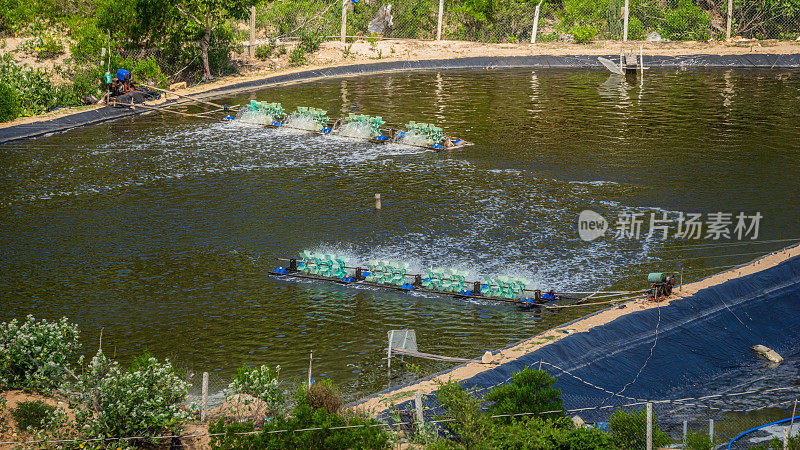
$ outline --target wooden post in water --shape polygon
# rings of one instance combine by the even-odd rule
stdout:
[[[349,0],[342,0],[341,28],[340,35],[340,40],[342,43],[346,43],[346,33],[347,11],[347,4]]]
[[[652,403],[647,403],[646,406],[646,450],[652,450]]]
[[[535,8],[534,18],[530,43],[535,45],[537,35],[539,15],[540,15],[540,7],[543,0],[541,0],[537,5]]]
[[[443,19],[443,8],[444,0],[439,0],[438,16],[437,29],[436,40],[439,41],[441,40],[442,29]]]
[[[207,417],[208,403],[208,396],[209,372],[203,372],[202,380],[201,401],[201,422],[205,422]]]
[[[381,208],[381,194],[379,193],[377,193],[374,195],[375,199],[375,209],[380,210]]]

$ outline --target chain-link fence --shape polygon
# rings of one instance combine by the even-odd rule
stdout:
[[[730,38],[797,39],[800,32],[800,3],[796,0],[603,0],[534,0],[442,0],[410,0],[403,2],[384,0],[279,0],[256,7],[256,36],[263,38],[295,38],[308,33],[322,34],[328,38],[340,37],[344,20],[346,37],[377,37],[401,39],[436,39],[441,25],[440,39],[506,43],[530,43],[536,21],[536,41],[588,42],[595,40],[623,40],[626,29],[628,40],[694,40],[725,39],[728,35],[728,19],[730,7]],[[381,9],[387,9],[391,16],[389,20]]]

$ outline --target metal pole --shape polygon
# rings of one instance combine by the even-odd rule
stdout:
[[[414,395],[414,400],[418,430],[422,430],[424,425],[424,419],[422,401],[420,391],[416,391]]]
[[[688,423],[687,421],[683,421],[683,438],[682,443],[685,449],[688,429]]]
[[[341,22],[340,41],[344,44],[346,41],[346,32],[347,10],[347,2],[350,0],[342,0],[342,9]]]
[[[439,41],[441,40],[442,27],[443,21],[443,10],[444,0],[439,0],[438,16],[437,29],[436,40]]]
[[[728,0],[727,15],[726,35],[726,39],[728,42],[731,38],[732,25],[733,7],[733,0]]]
[[[709,437],[712,443],[714,440],[714,421],[713,419],[709,419]]]
[[[530,43],[532,44],[536,43],[536,40],[538,28],[538,24],[540,11],[540,7],[543,0],[539,2],[535,8],[535,12],[532,30],[531,39]]]
[[[394,330],[391,330],[389,334],[389,341],[387,351],[387,368],[390,378],[391,372],[391,366],[392,348],[392,344],[394,332]]]
[[[206,419],[208,407],[208,396],[209,372],[203,372],[202,380],[201,403],[201,422],[204,422]]]
[[[310,389],[312,382],[312,371],[313,353],[313,349],[310,353],[309,367],[308,374],[308,388]]]
[[[646,406],[646,450],[652,450],[652,403],[647,403]]]
[[[250,59],[253,59],[255,55],[255,19],[256,11],[255,6],[251,6],[250,15],[250,34],[249,55]]]
[[[628,37],[628,33],[629,13],[629,0],[625,0],[624,12],[623,21],[624,19],[623,26],[623,42],[626,42]]]

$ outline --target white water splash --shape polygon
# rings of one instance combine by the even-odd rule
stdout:
[[[339,136],[352,138],[363,139],[369,139],[375,137],[371,127],[368,124],[360,122],[349,122],[342,125],[338,133]]]
[[[285,126],[292,128],[305,130],[312,131],[319,131],[321,128],[315,120],[309,117],[293,113],[288,116],[285,122]]]
[[[273,117],[265,112],[263,111],[252,111],[248,109],[242,108],[237,113],[235,122],[251,124],[264,125],[269,124],[273,122]]]
[[[421,135],[414,132],[406,132],[400,140],[399,142],[403,144],[409,145],[422,146],[429,146],[433,143],[425,135]]]

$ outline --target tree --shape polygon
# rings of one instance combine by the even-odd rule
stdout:
[[[200,43],[201,55],[204,72],[204,81],[211,78],[209,62],[209,45],[212,33],[226,18],[241,19],[245,18],[250,7],[256,4],[259,0],[179,0],[175,6],[182,15],[198,24],[202,28],[203,33]]]
[[[564,416],[563,405],[560,397],[561,391],[552,387],[556,380],[546,372],[529,368],[526,368],[512,376],[511,383],[496,387],[487,394],[486,399],[493,402],[490,408],[491,413],[496,415],[507,414],[526,414],[519,419],[530,417],[530,415],[537,415],[543,418]]]

